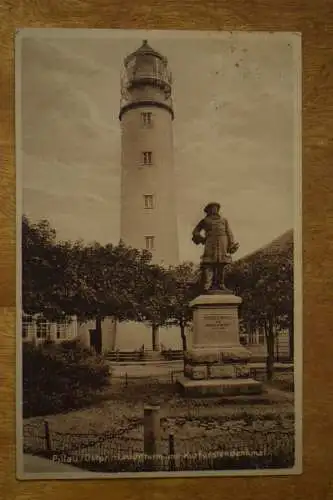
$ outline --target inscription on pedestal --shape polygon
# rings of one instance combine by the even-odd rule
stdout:
[[[232,326],[234,323],[234,316],[231,312],[222,314],[218,313],[213,314],[209,313],[204,314],[203,317],[204,326],[212,330],[212,331],[222,333]]]
[[[238,325],[237,310],[233,309],[227,309],[222,311],[220,310],[197,310],[196,313],[194,333],[194,343],[202,345],[219,345],[227,343],[238,344]]]

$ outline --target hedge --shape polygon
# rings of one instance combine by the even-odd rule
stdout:
[[[41,345],[36,345],[29,343],[23,344],[23,416],[28,417],[62,412],[81,407],[93,402],[98,392],[109,385],[110,378],[109,367],[102,357],[96,355],[75,341],[58,344],[48,342]]]

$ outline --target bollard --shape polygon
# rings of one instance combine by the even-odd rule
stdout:
[[[145,466],[145,470],[156,470],[156,456],[158,452],[160,436],[160,407],[156,405],[144,405],[144,446]]]
[[[176,469],[175,458],[175,451],[174,440],[174,436],[173,434],[169,434],[169,469],[170,471],[174,471]]]
[[[46,445],[46,449],[49,453],[51,450],[51,439],[50,434],[49,425],[48,421],[44,421],[45,439]]]

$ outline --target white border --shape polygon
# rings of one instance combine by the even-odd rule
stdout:
[[[17,255],[16,267],[17,271],[16,294],[16,308],[17,314],[16,329],[16,477],[20,480],[38,480],[55,479],[59,480],[88,479],[161,478],[184,477],[229,477],[299,475],[302,471],[302,410],[303,338],[302,323],[303,307],[302,280],[303,271],[302,256],[302,122],[301,118],[302,106],[302,93],[301,34],[297,32],[221,31],[166,30],[78,29],[50,28],[25,28],[16,32],[15,43],[15,123],[16,157],[16,242]],[[297,97],[294,109],[295,131],[294,210],[294,334],[295,412],[295,466],[289,469],[275,469],[231,471],[203,471],[128,473],[93,473],[84,471],[76,473],[25,473],[23,458],[22,374],[21,295],[22,272],[21,267],[21,244],[22,190],[21,118],[21,43],[23,38],[85,38],[83,37],[117,39],[121,40],[134,38],[165,39],[171,38],[200,40],[209,37],[219,39],[232,36],[239,37],[259,36],[263,39],[273,36],[289,40],[292,44],[296,72]]]

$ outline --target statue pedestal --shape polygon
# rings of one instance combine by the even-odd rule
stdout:
[[[238,308],[241,303],[241,298],[231,294],[217,293],[213,294],[201,295],[192,301],[191,306],[193,310],[193,333],[191,349],[185,353],[185,361],[184,376],[178,378],[178,382],[184,394],[195,397],[210,395],[214,396],[219,395],[232,396],[248,394],[261,394],[263,385],[250,377],[250,370],[248,365],[250,358],[250,352],[240,344],[239,334]]]

